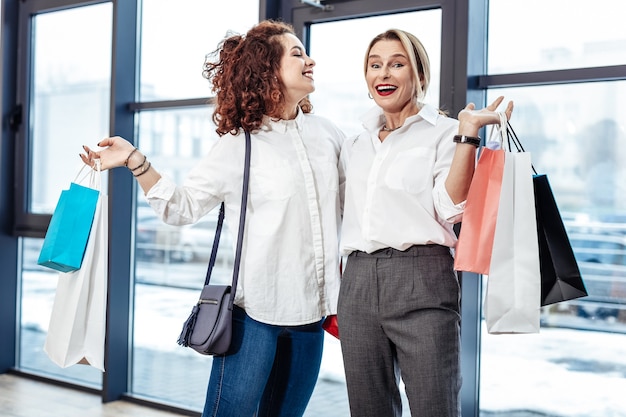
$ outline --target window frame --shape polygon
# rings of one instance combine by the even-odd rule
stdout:
[[[123,171],[114,170],[108,171],[109,212],[116,212],[109,219],[109,276],[115,276],[108,283],[108,296],[105,359],[107,372],[103,373],[102,388],[98,390],[76,383],[60,380],[53,376],[41,375],[18,368],[20,317],[19,307],[21,272],[18,266],[18,242],[21,237],[44,238],[52,215],[29,212],[30,172],[31,168],[30,87],[32,80],[31,64],[33,47],[31,36],[31,22],[33,17],[40,14],[105,3],[113,3],[113,19],[109,131],[121,136],[132,143],[136,142],[136,115],[141,111],[206,106],[210,98],[187,99],[153,102],[141,102],[137,100],[138,92],[139,39],[141,0],[116,1],[108,0],[7,0],[2,2],[3,16],[16,15],[16,25],[3,33],[3,41],[10,46],[3,48],[3,64],[8,67],[3,72],[3,108],[10,108],[7,127],[3,125],[3,143],[0,148],[2,159],[9,162],[2,165],[2,179],[12,178],[10,186],[0,185],[11,191],[12,201],[2,201],[0,207],[11,214],[1,219],[7,222],[8,236],[0,235],[0,259],[15,267],[6,270],[12,279],[0,280],[0,304],[4,319],[0,325],[0,331],[3,336],[0,345],[0,373],[8,371],[60,385],[101,394],[103,403],[122,399],[186,414],[191,411],[130,396],[132,342],[133,290],[134,260],[131,256],[134,228],[135,198],[129,205],[127,196],[136,196],[137,186],[133,178]],[[278,0],[259,0],[259,18],[277,18]],[[4,138],[10,138],[10,146],[5,146]],[[15,86],[14,92],[5,86]]]
[[[14,215],[13,234],[16,236],[40,238],[44,237],[52,214],[44,214],[34,213],[29,210],[29,198],[31,186],[32,157],[32,144],[30,119],[31,109],[32,59],[33,48],[32,31],[32,20],[34,16],[45,13],[109,2],[101,0],[82,1],[62,0],[33,0],[19,3],[18,32],[18,51],[17,64],[18,70],[16,80],[17,89],[16,94],[16,102],[13,112],[15,135],[15,161],[20,162],[15,164],[15,173]]]

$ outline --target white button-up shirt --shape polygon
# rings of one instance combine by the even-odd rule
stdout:
[[[356,250],[370,253],[388,247],[404,250],[415,244],[438,244],[455,247],[456,237],[452,228],[454,223],[460,221],[465,202],[455,205],[444,187],[456,146],[452,139],[458,128],[458,120],[440,115],[435,107],[425,105],[418,114],[407,118],[402,127],[390,133],[382,143],[377,136],[384,122],[383,110],[374,108],[362,118],[365,131],[356,137],[346,141],[342,150],[342,158],[347,164],[345,205],[341,241],[341,254],[346,255]]]
[[[248,202],[240,271],[235,303],[246,310],[247,314],[255,320],[274,325],[299,325],[312,323],[327,315],[335,314],[339,286],[338,245],[341,203],[340,198],[344,177],[339,157],[344,137],[342,132],[326,119],[300,111],[295,120],[273,121],[266,117],[262,129],[251,135],[251,164]],[[194,223],[224,200],[225,217],[235,244],[237,239],[244,167],[245,137],[243,133],[236,136],[226,135],[220,138],[207,155],[190,173],[181,187],[164,177],[146,193],[147,201],[166,223],[178,225]]]

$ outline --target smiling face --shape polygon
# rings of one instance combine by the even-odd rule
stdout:
[[[369,91],[378,105],[387,113],[396,113],[416,106],[416,86],[410,60],[400,41],[396,40],[380,40],[374,44],[370,50],[367,58],[366,81]]]
[[[302,99],[315,90],[313,75],[313,68],[315,63],[306,53],[304,47],[298,38],[291,34],[284,34],[281,41],[284,47],[284,53],[281,59],[280,66],[279,77],[284,87],[286,107],[286,111],[292,111]]]

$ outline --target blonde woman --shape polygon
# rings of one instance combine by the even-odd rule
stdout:
[[[470,103],[458,114],[458,120],[446,116],[423,100],[430,82],[430,68],[427,53],[419,40],[409,32],[393,29],[379,35],[371,41],[365,56],[365,77],[368,89],[377,106],[362,118],[365,131],[343,145],[342,156],[347,163],[345,204],[341,240],[341,253],[348,257],[339,295],[338,322],[348,390],[351,415],[355,417],[399,417],[403,413],[398,381],[402,377],[413,417],[460,417],[459,391],[460,387],[460,290],[451,255],[457,239],[451,227],[461,220],[465,201],[474,170],[479,129],[484,125],[499,123],[500,117],[496,110],[504,99],[500,97],[480,112]],[[510,102],[504,111],[511,118],[514,105]]]

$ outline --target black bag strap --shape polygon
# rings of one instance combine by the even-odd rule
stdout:
[[[247,130],[245,133],[246,145],[244,167],[242,196],[240,214],[238,236],[234,262],[232,283],[231,288],[229,304],[229,309],[232,309],[238,280],[239,271],[243,240],[245,221],[247,203],[250,166],[251,142],[250,134]],[[211,273],[215,263],[217,254],[224,217],[224,202],[221,202],[213,245],[204,285],[208,285],[210,280]]]
[[[507,139],[508,143],[509,151],[513,152],[513,146],[519,152],[526,152],[521,143],[517,135],[514,131],[510,123],[507,120]],[[537,175],[537,172],[533,164],[531,166],[534,174]]]

